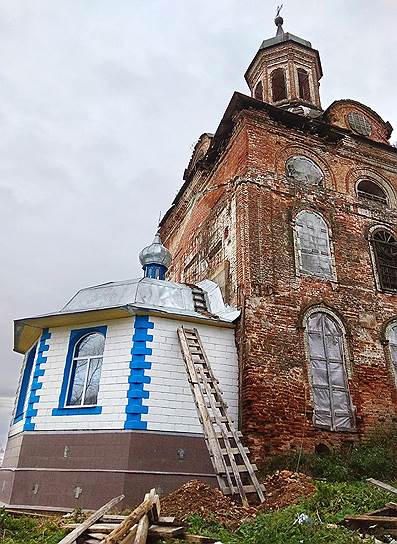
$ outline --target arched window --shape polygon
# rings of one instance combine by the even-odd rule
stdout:
[[[385,204],[389,203],[388,202],[387,196],[384,190],[378,184],[371,180],[367,179],[362,179],[364,180],[359,181],[357,185],[357,197],[378,202]]]
[[[295,237],[297,260],[300,272],[306,274],[323,278],[334,279],[330,243],[327,225],[321,216],[315,213],[307,211],[303,211],[297,217],[295,223]]]
[[[397,381],[397,323],[393,323],[388,329],[387,333],[387,337],[390,353],[391,359],[393,366],[394,374]]]
[[[259,81],[255,88],[254,93],[254,98],[258,100],[263,100],[263,85],[261,81]]]
[[[273,102],[276,102],[287,99],[287,94],[286,83],[285,72],[282,68],[278,68],[272,72],[271,79],[272,96]]]
[[[348,430],[354,428],[354,421],[352,405],[348,386],[344,348],[344,331],[335,318],[323,311],[319,311],[310,314],[306,321],[305,329],[309,354],[311,379],[314,407],[314,424],[319,427],[335,431],[342,430]]]
[[[93,333],[85,336],[77,342],[74,349],[66,403],[67,406],[85,406],[96,405],[98,396],[99,386],[102,364],[105,339],[103,335],[99,333]]]
[[[298,67],[297,72],[298,76],[298,80],[299,98],[306,101],[310,101],[311,99],[310,91],[309,76],[307,72],[303,69]]]
[[[380,229],[374,232],[371,237],[371,243],[376,266],[380,289],[396,291],[397,289],[397,240],[388,230]]]

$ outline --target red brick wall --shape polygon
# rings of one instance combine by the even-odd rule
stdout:
[[[390,363],[386,356],[387,349],[382,343],[382,331],[386,322],[397,315],[397,296],[376,292],[367,238],[369,228],[376,224],[397,225],[397,211],[373,205],[365,206],[358,203],[353,189],[361,171],[371,172],[387,180],[397,191],[397,156],[378,146],[349,139],[345,143],[331,144],[321,138],[278,125],[263,114],[244,112],[229,145],[218,163],[202,182],[205,187],[223,186],[194,200],[192,209],[179,225],[175,223],[184,206],[180,202],[163,227],[164,240],[174,253],[173,279],[180,280],[187,255],[192,253],[193,239],[221,219],[223,206],[229,206],[229,218],[234,235],[233,250],[228,256],[232,261],[230,280],[230,301],[243,309],[237,336],[241,366],[241,392],[242,428],[255,459],[260,464],[270,452],[301,448],[311,450],[319,443],[339,445],[343,441],[358,441],[383,422],[397,421],[396,389]],[[349,385],[357,418],[357,433],[337,433],[315,429],[312,423],[313,410],[302,322],[305,311],[313,305],[325,305],[336,313],[344,325],[351,375]],[[302,209],[315,210],[323,215],[331,229],[337,277],[336,283],[296,274],[293,235],[293,218]],[[294,153],[309,156],[321,166],[325,175],[324,187],[305,187],[285,177],[285,159]],[[206,245],[206,237],[202,236],[202,245]]]

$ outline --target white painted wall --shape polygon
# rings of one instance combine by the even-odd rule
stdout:
[[[130,374],[129,364],[131,360],[132,337],[134,333],[134,317],[102,322],[80,324],[74,327],[58,327],[50,329],[51,337],[46,343],[50,349],[44,354],[48,359],[42,367],[46,372],[40,379],[44,386],[38,391],[41,400],[34,406],[39,412],[32,419],[36,431],[107,430],[123,430],[126,419],[127,392],[129,388],[128,378]],[[154,337],[152,342],[147,342],[147,346],[152,348],[154,354],[146,356],[147,360],[152,362],[152,368],[145,371],[145,375],[151,376],[151,384],[145,384],[145,388],[150,394],[149,398],[143,400],[143,405],[149,406],[149,413],[142,415],[142,421],[147,421],[149,430],[194,433],[202,433],[189,385],[176,331],[179,326],[193,327],[193,323],[149,316],[149,320],[154,323],[154,328],[147,332]],[[64,369],[71,330],[93,327],[106,324],[107,331],[98,399],[98,405],[102,406],[102,414],[71,415],[53,416],[52,409],[57,408],[64,374]],[[199,330],[206,352],[229,407],[231,416],[237,421],[238,415],[238,364],[233,329],[201,324],[194,326]],[[23,430],[23,421],[11,426],[10,435],[17,434]]]

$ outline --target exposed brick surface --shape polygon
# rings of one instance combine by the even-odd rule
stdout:
[[[362,441],[375,428],[383,423],[395,422],[397,418],[396,386],[387,346],[382,336],[386,323],[397,316],[397,295],[377,292],[368,241],[369,229],[375,225],[388,225],[394,229],[397,223],[397,210],[377,204],[359,202],[355,193],[356,181],[364,174],[386,182],[397,191],[397,157],[395,150],[349,134],[331,143],[328,138],[286,126],[273,120],[264,112],[251,110],[235,115],[233,135],[212,163],[196,175],[161,227],[163,240],[173,253],[174,261],[170,274],[172,279],[183,281],[187,263],[195,257],[198,262],[195,271],[190,273],[189,282],[211,276],[212,269],[204,264],[213,243],[220,243],[217,266],[226,258],[229,264],[228,285],[229,301],[242,309],[237,335],[241,378],[242,429],[256,461],[260,463],[271,452],[302,448],[311,451],[317,444],[340,445],[343,441]],[[350,393],[356,410],[357,431],[340,433],[316,429],[313,424],[313,404],[302,320],[306,310],[314,305],[325,305],[339,317],[345,328]],[[330,227],[337,279],[333,282],[297,274],[295,263],[293,231],[294,216],[303,209],[320,212]],[[324,172],[324,187],[316,187],[299,184],[285,176],[285,160],[296,153],[314,159]],[[221,236],[227,226],[234,239],[228,244],[228,236]]]

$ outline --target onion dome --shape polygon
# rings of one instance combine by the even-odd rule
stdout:
[[[159,232],[158,231],[151,245],[146,247],[140,252],[139,257],[143,269],[145,273],[145,277],[164,280],[166,272],[170,265],[172,260],[171,252],[162,244]]]

